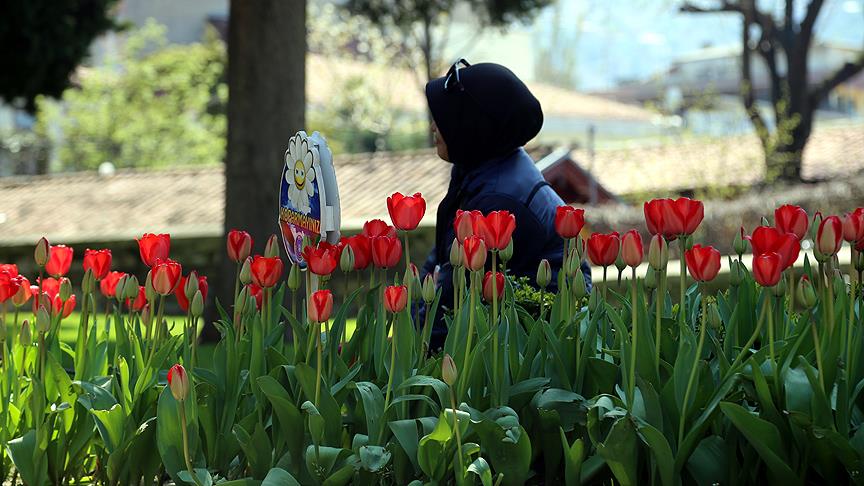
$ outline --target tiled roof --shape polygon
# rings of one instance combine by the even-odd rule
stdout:
[[[0,178],[0,245],[31,244],[44,234],[53,240],[69,242],[128,240],[146,231],[171,232],[176,238],[221,235],[224,206],[224,173],[222,165],[157,171],[141,170],[119,170],[112,175],[100,176],[93,172],[26,177]],[[758,184],[763,178],[761,149],[754,137],[742,137],[726,140],[708,141],[597,151],[593,172],[601,185],[617,195],[669,192],[712,186]],[[446,191],[450,165],[438,159],[432,149],[411,152],[343,155],[334,158],[341,196],[343,228],[355,228],[367,219],[386,216],[386,197],[394,192],[422,192],[430,208],[424,224],[434,224],[434,211]],[[864,125],[816,129],[805,153],[804,177],[808,179],[834,178],[864,171]],[[538,160],[552,152],[547,146],[530,150],[533,159]],[[584,153],[576,150],[572,157],[583,167],[590,170]]]
[[[145,231],[168,232],[179,237],[189,237],[218,234],[222,231],[224,191],[224,174],[221,166],[204,167],[154,171],[144,170],[120,170],[110,176],[100,176],[94,172],[85,172],[53,175],[0,178],[0,245],[32,244],[45,234],[53,241],[72,243],[87,241],[109,241],[126,240],[139,236]]]
[[[729,186],[748,186],[760,183],[764,180],[765,173],[762,149],[754,134],[720,139],[698,140],[647,145],[636,145],[596,151],[592,169],[587,153],[578,149],[573,152],[574,160],[591,172],[603,186],[618,195],[681,191],[700,188],[713,188]],[[804,180],[824,180],[864,170],[864,124],[816,128],[805,150],[802,171]]]

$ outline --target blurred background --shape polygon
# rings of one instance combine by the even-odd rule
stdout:
[[[40,236],[74,246],[79,259],[85,248],[113,248],[117,267],[142,274],[134,238],[145,232],[171,232],[173,257],[230,287],[234,268],[223,260],[225,228],[249,229],[260,252],[268,234],[277,232],[277,193],[287,139],[299,129],[322,131],[332,147],[342,202],[344,232],[356,232],[368,218],[387,218],[385,198],[395,191],[423,193],[431,206],[414,249],[416,262],[429,250],[436,206],[445,193],[450,168],[432,152],[423,87],[429,78],[441,76],[457,58],[504,63],[525,81],[544,106],[545,128],[528,148],[544,175],[568,203],[588,208],[590,230],[643,228],[641,202],[652,197],[685,195],[706,200],[706,223],[697,237],[729,253],[733,235],[742,224],[749,231],[779,203],[802,204],[808,211],[839,212],[864,204],[864,0],[341,0],[10,0],[0,6],[0,47],[4,58],[0,90],[0,261],[16,262],[31,272],[32,246]]]

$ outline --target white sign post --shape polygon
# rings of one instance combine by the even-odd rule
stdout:
[[[301,130],[290,139],[285,153],[280,188],[279,222],[282,234],[284,247],[291,261],[302,268],[307,266],[302,256],[304,238],[314,242],[319,238],[335,245],[340,239],[340,225],[341,213],[338,190],[331,152],[323,136],[316,132],[309,136]]]

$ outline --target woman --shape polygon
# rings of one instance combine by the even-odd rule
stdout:
[[[448,191],[438,208],[435,245],[424,266],[424,275],[440,267],[437,285],[442,289],[441,306],[451,310],[453,306],[452,268],[449,263],[449,253],[455,234],[453,222],[457,210],[478,210],[485,214],[495,210],[505,210],[515,215],[516,227],[513,237],[514,253],[507,265],[508,272],[516,277],[529,276],[533,280],[541,259],[548,259],[555,274],[561,268],[563,256],[563,241],[554,230],[555,209],[564,203],[543,177],[528,154],[522,147],[537,135],[543,125],[543,113],[539,102],[520,79],[506,67],[491,63],[471,65],[463,59],[451,67],[446,76],[430,81],[426,86],[425,93],[433,119],[432,126],[437,152],[440,158],[453,164]],[[436,350],[443,346],[447,330],[440,318],[432,331],[431,349]],[[590,283],[590,269],[583,263],[586,278]]]

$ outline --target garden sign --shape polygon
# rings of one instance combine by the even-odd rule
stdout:
[[[279,222],[286,252],[293,263],[305,269],[302,253],[305,238],[313,241],[318,237],[332,244],[338,243],[340,235],[340,206],[338,189],[332,159],[332,154],[323,136],[318,131],[309,136],[303,131],[299,131],[290,139],[285,154],[280,189]]]

